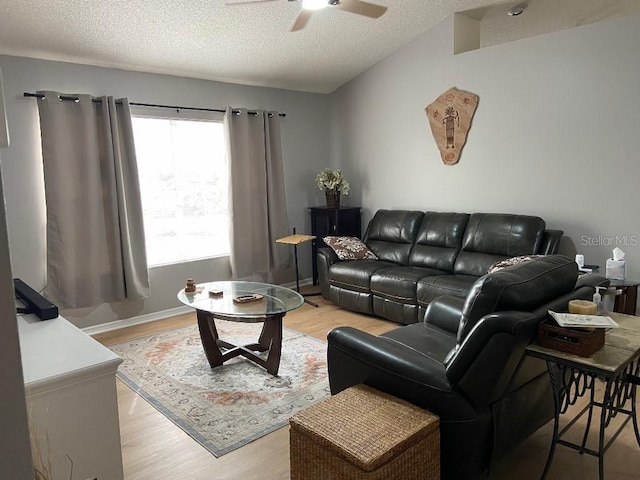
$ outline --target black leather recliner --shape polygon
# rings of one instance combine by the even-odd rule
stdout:
[[[332,395],[356,384],[364,383],[431,411],[440,417],[442,478],[452,480],[474,478],[489,467],[490,463],[553,418],[553,401],[546,366],[542,361],[525,355],[525,348],[535,337],[538,323],[547,316],[547,310],[566,311],[570,299],[591,299],[596,285],[606,283],[601,277],[589,276],[578,277],[577,264],[566,256],[552,255],[510,267],[482,277],[476,281],[466,299],[443,296],[431,302],[421,323],[404,326],[377,337],[350,327],[338,327],[328,334],[328,369]]]

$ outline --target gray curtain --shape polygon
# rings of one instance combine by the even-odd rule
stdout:
[[[278,244],[274,240],[288,235],[288,220],[285,197],[284,176],[280,135],[280,118],[278,114],[261,111],[254,114],[238,108],[226,108],[225,127],[230,168],[229,211],[230,217],[231,265],[233,278],[264,281],[281,280],[288,272],[290,252],[286,245]]]
[[[60,93],[44,91],[44,98],[38,100],[41,132],[47,214],[47,295],[55,303],[64,308],[94,307],[102,303],[140,299],[149,295],[149,287],[141,202],[129,103],[126,99],[116,100],[112,97],[93,98],[89,95],[63,95],[62,98],[74,97],[78,100],[61,99]]]

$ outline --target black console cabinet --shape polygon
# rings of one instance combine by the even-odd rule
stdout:
[[[327,246],[321,239],[326,236],[352,236],[361,238],[361,207],[345,207],[336,208],[318,207],[310,207],[309,210],[311,217],[311,234],[317,237],[312,242],[313,285],[316,285],[318,280],[317,257],[317,249]]]

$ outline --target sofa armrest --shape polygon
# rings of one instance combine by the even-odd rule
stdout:
[[[552,229],[550,230],[545,230],[540,247],[538,253],[544,255],[558,254],[558,252],[561,238],[564,232],[561,230],[556,230]]]
[[[427,307],[424,318],[424,322],[437,326],[455,335],[457,335],[465,300],[457,297],[447,295],[438,297],[431,302]]]
[[[337,255],[331,248],[326,247],[317,249],[317,258],[318,280],[321,292],[323,298],[328,298],[329,292],[329,269],[332,264],[340,261]]]
[[[401,377],[412,378],[424,384],[429,385],[438,390],[445,391],[450,389],[445,373],[445,369],[443,364],[399,343],[361,331],[352,327],[339,327],[329,331],[328,338],[329,350],[357,359],[358,363],[373,365],[389,374]],[[342,374],[349,370],[349,366],[342,363],[335,365],[333,355],[329,354],[328,367],[330,374],[338,371]],[[331,392],[334,392],[333,383]]]
[[[536,335],[537,326],[541,319],[530,312],[503,311],[490,314],[482,318],[474,327],[461,345],[450,354],[446,360],[448,379],[454,384],[458,385],[475,404],[487,405],[499,398],[502,394],[519,363],[525,348]]]
[[[588,287],[592,287],[601,286],[606,287],[610,284],[610,280],[597,274],[583,274],[578,277],[576,284],[575,289],[586,286]]]

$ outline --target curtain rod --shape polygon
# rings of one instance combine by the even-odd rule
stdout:
[[[180,110],[186,110],[203,111],[225,113],[225,109],[214,109],[195,107],[188,107],[167,105],[143,103],[130,102],[130,105],[134,106],[138,106],[160,108],[164,108]],[[60,100],[78,101],[79,97],[67,95],[59,95]],[[25,92],[22,94],[26,97],[33,97],[41,99],[46,95],[42,94]],[[93,98],[92,101],[96,103],[100,103],[103,101],[99,98]],[[257,115],[259,112],[252,111],[248,111],[248,115]],[[232,110],[232,113],[236,114],[240,114],[240,110]],[[286,117],[286,113],[279,113],[279,117]],[[268,113],[269,117],[274,114]]]

